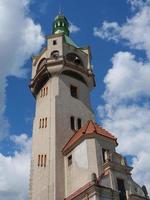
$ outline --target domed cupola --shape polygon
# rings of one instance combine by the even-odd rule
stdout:
[[[65,16],[62,14],[58,14],[60,15],[57,15],[53,23],[53,28],[52,32],[53,34],[57,34],[62,33],[68,36],[69,36],[69,32],[70,34],[69,29],[69,23]]]

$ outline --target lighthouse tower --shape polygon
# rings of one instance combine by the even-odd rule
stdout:
[[[31,91],[35,98],[36,102],[35,116],[33,126],[32,156],[30,186],[30,200],[62,200],[65,194],[64,173],[64,160],[62,152],[62,149],[64,145],[73,134],[77,130],[90,119],[94,119],[89,96],[92,89],[95,85],[94,76],[92,72],[90,60],[91,60],[91,56],[89,47],[83,48],[78,47],[71,39],[69,36],[69,24],[65,16],[61,14],[59,14],[54,21],[51,35],[47,37],[47,46],[38,56],[33,57],[32,68],[32,78],[30,84]]]
[[[71,39],[69,35],[69,24],[66,18],[63,14],[59,14],[54,20],[52,30],[52,35],[47,37],[47,44],[40,54],[33,57],[32,68],[32,78],[30,84],[30,88],[32,93],[35,98],[36,104],[35,115],[33,125],[32,153],[31,164],[30,189],[30,200],[149,200],[146,186],[141,187],[133,180],[131,175],[132,167],[128,166],[126,159],[116,151],[117,144],[117,138],[94,122],[94,116],[91,108],[90,99],[90,93],[95,85],[94,77],[91,66],[91,55],[89,47],[82,48],[76,45]]]

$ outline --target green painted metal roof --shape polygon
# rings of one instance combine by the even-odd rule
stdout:
[[[69,23],[67,19],[63,14],[58,14],[60,15],[57,15],[53,23],[53,27],[52,32],[54,34],[63,33],[68,36],[69,36],[70,32],[69,31]]]
[[[65,36],[65,41],[66,43],[71,45],[77,48],[79,48],[72,40],[71,38],[66,35]]]

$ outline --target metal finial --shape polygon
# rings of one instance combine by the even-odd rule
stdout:
[[[59,15],[63,14],[62,13],[62,6],[63,5],[59,4]]]

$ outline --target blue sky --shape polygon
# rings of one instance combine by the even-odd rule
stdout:
[[[150,129],[149,121],[150,117],[150,94],[149,90],[150,82],[149,78],[150,70],[150,1],[138,0],[86,0],[79,1],[71,0],[12,0],[12,2],[0,0],[0,57],[1,61],[0,84],[0,137],[1,141],[0,150],[0,166],[1,164],[0,174],[3,178],[0,181],[1,186],[0,191],[0,197],[9,200],[16,199],[16,193],[18,200],[23,200],[27,197],[30,156],[30,152],[32,129],[32,122],[34,115],[34,109],[35,101],[29,90],[28,85],[31,75],[31,56],[39,52],[44,45],[44,35],[51,35],[51,25],[61,6],[63,12],[69,20],[72,29],[71,38],[80,46],[90,46],[92,53],[92,62],[97,84],[91,95],[91,100],[95,113],[97,122],[117,136],[119,143],[118,151],[129,157],[130,162],[134,167],[133,176],[140,184],[146,184],[150,191],[150,174],[149,170],[150,164],[149,147],[150,137],[149,133]],[[20,189],[16,177],[22,180],[22,184]],[[10,171],[9,167],[13,162],[13,167]],[[23,161],[24,167],[21,166]]]

